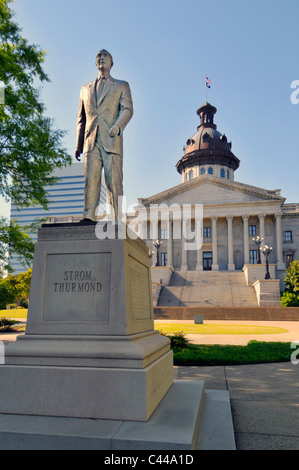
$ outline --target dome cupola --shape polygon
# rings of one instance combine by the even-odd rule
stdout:
[[[182,182],[184,182],[205,174],[209,174],[218,177],[229,179],[234,179],[234,171],[240,166],[240,160],[231,152],[232,143],[228,141],[226,136],[218,131],[213,119],[218,109],[207,102],[196,111],[200,118],[200,124],[197,129],[196,133],[193,137],[189,137],[184,148],[184,155],[176,165],[177,170],[182,176]]]

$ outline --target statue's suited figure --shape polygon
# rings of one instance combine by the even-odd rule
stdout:
[[[110,72],[113,62],[112,56],[105,50],[101,50],[96,57],[96,64],[99,71],[97,79],[81,88],[77,125],[77,139],[75,157],[80,161],[80,155],[84,152],[84,168],[85,182],[83,219],[96,220],[95,212],[98,206],[100,197],[102,168],[104,168],[105,180],[108,192],[108,201],[114,207],[116,221],[118,217],[118,197],[123,195],[123,139],[122,134],[125,127],[133,115],[133,106],[129,84],[124,81],[117,80],[111,77]]]

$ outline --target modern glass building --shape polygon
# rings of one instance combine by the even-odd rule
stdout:
[[[37,220],[46,217],[48,222],[77,222],[82,219],[84,190],[84,164],[78,162],[62,169],[57,170],[53,173],[58,179],[57,183],[52,186],[46,188],[49,195],[49,210],[45,211],[41,206],[35,206],[24,208],[18,208],[12,200],[10,218],[22,227],[28,226]],[[27,269],[21,263],[17,255],[12,253],[11,256],[11,263],[14,275]],[[98,213],[104,213],[107,197],[107,190],[103,183],[101,192],[100,203]],[[37,234],[27,232],[31,237],[34,242],[37,238]]]

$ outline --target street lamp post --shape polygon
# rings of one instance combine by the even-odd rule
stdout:
[[[154,241],[156,242],[153,242],[154,247],[156,248],[157,256],[156,266],[160,266],[159,261],[159,249],[162,244],[162,241],[158,240]]]
[[[272,251],[272,247],[270,247],[267,245],[266,244],[262,250],[261,248],[262,253],[265,255],[266,259],[266,272],[265,279],[271,279],[269,271],[269,267],[268,258],[270,254]]]
[[[154,255],[154,251],[149,249],[149,255],[150,261],[153,255]],[[151,264],[152,264],[151,260],[150,263]]]
[[[257,258],[257,264],[261,264],[261,259],[260,252],[261,248],[260,246],[263,241],[263,238],[258,236],[254,237],[252,239],[256,244],[258,248],[257,251],[258,260]]]

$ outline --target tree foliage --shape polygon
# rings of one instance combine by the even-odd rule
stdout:
[[[28,299],[30,290],[30,285],[32,273],[31,267],[27,272],[24,272],[17,275],[9,275],[4,279],[0,279],[0,309],[5,309],[7,304],[13,303],[19,300],[24,299]]]
[[[298,260],[294,260],[290,265],[287,271],[287,273],[284,282],[286,286],[287,291],[299,295],[299,262]]]
[[[0,0],[0,82],[4,85],[5,96],[4,105],[0,105],[0,194],[7,202],[11,197],[19,207],[27,207],[33,204],[38,204],[47,209],[48,201],[45,186],[52,185],[55,181],[52,173],[55,168],[60,168],[71,163],[71,158],[61,143],[66,132],[55,128],[53,120],[45,116],[45,106],[40,98],[40,92],[36,85],[50,81],[43,69],[43,64],[45,60],[45,53],[39,46],[32,44],[22,37],[20,28],[13,20],[14,13],[9,6],[12,0]],[[26,256],[30,247],[21,230],[15,225],[10,229],[3,219],[0,222],[0,242],[3,246],[0,255],[3,260],[3,249],[12,248],[23,257]],[[14,237],[18,231],[18,238]]]
[[[284,281],[286,288],[285,292],[283,292],[281,299],[281,305],[285,307],[291,306],[298,307],[299,305],[299,260],[294,260],[290,265],[287,270],[287,272]]]

